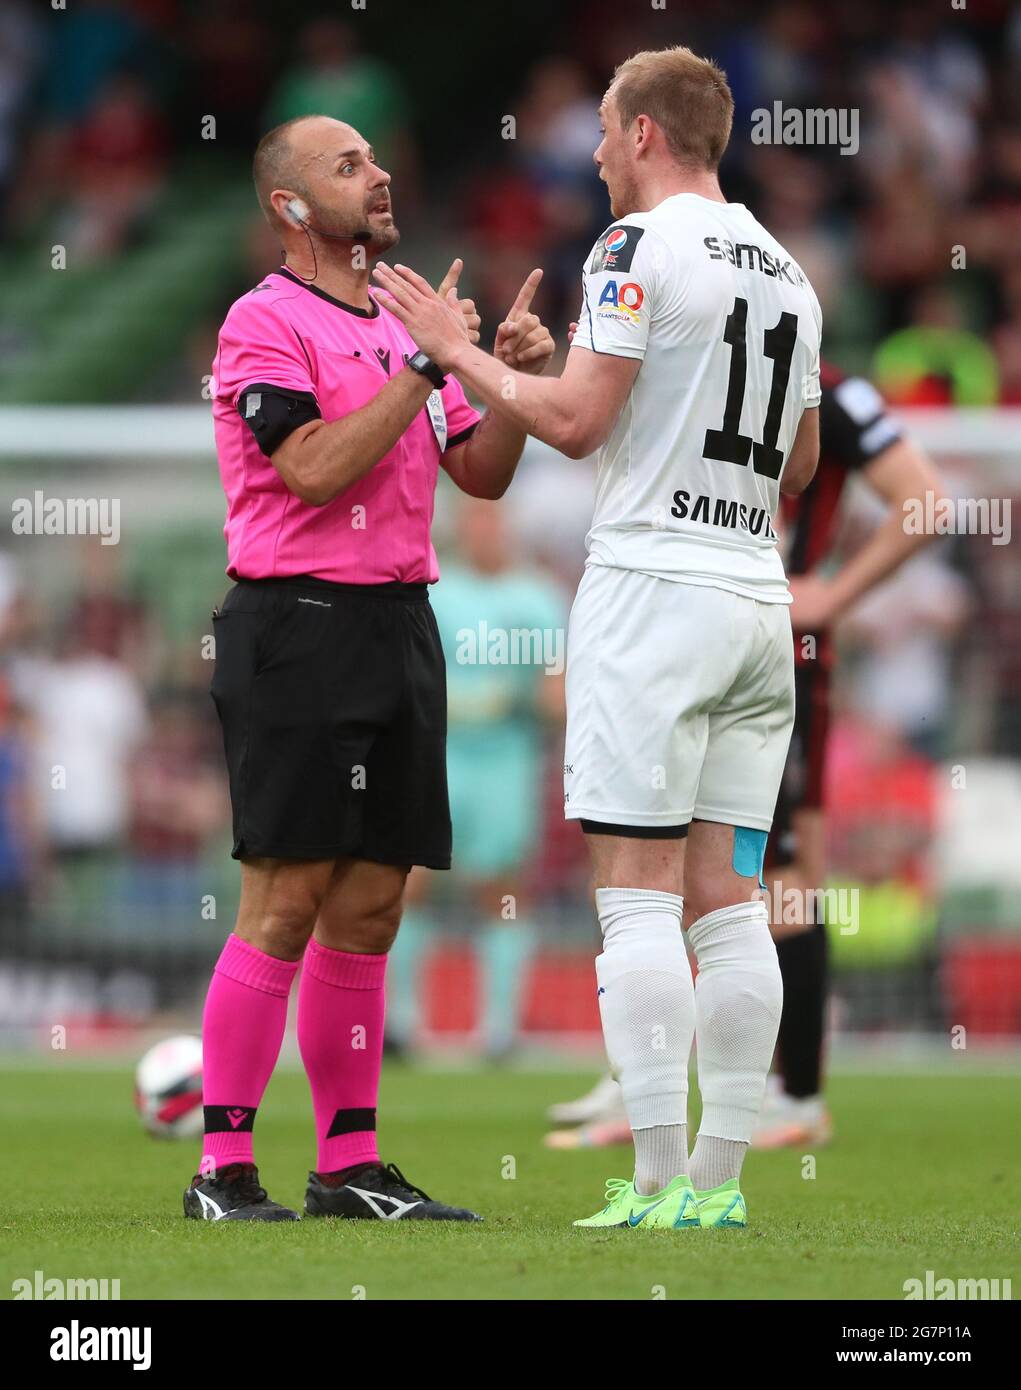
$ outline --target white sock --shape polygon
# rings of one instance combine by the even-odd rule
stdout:
[[[684,899],[671,893],[631,888],[604,888],[596,891],[596,905],[603,936],[603,952],[596,960],[600,1010],[606,1048],[613,1071],[620,1084],[626,1113],[634,1135],[636,1159],[636,1189],[643,1193],[658,1191],[687,1168],[686,1130],[687,1070],[694,1029],[694,986],[680,925]]]
[[[632,1129],[635,1154],[635,1191],[641,1195],[649,1195],[660,1192],[676,1177],[687,1172],[688,1164],[686,1123]]]
[[[689,939],[698,963],[695,998],[698,1079],[704,1107],[690,1177],[700,1191],[739,1175],[741,1161],[761,1105],[778,1031],[783,997],[781,976],[764,902],[745,902],[704,915],[689,928]],[[727,1148],[702,1145],[702,1138],[731,1141]],[[715,1176],[725,1168],[726,1177]]]
[[[692,1183],[698,1191],[704,1192],[717,1187],[731,1179],[739,1179],[744,1156],[748,1147],[746,1143],[708,1136],[700,1132],[697,1136],[695,1146],[689,1162]]]

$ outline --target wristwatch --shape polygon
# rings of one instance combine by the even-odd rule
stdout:
[[[440,367],[429,358],[425,352],[418,350],[408,359],[407,365],[414,371],[425,377],[439,389],[445,387],[447,379]]]

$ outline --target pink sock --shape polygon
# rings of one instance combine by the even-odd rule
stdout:
[[[306,947],[298,1000],[298,1042],[312,1092],[318,1147],[317,1171],[330,1172],[379,1159],[376,1141],[376,1109],[382,1056],[386,954],[351,954],[322,946],[313,938]]]
[[[216,965],[206,998],[203,1019],[203,1094],[205,1130],[201,1171],[207,1174],[232,1162],[253,1162],[252,1132],[257,1110],[279,1054],[286,1023],[288,995],[299,963],[274,958],[233,934],[227,940]]]

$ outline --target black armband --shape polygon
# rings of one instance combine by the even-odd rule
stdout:
[[[238,398],[237,408],[241,417],[251,430],[262,452],[269,458],[299,426],[322,417],[313,393],[291,390],[270,384],[256,383],[246,388]]]
[[[474,433],[481,421],[474,421],[468,427],[447,439],[444,451],[444,453],[460,445],[468,440]]]

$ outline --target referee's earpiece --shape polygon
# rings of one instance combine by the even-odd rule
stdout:
[[[289,199],[285,205],[285,211],[290,221],[305,232],[310,252],[313,259],[313,274],[310,279],[298,274],[298,278],[307,284],[311,284],[318,276],[318,264],[311,230],[308,221],[311,212],[304,200],[296,196]],[[287,257],[285,253],[284,258],[285,265]]]

